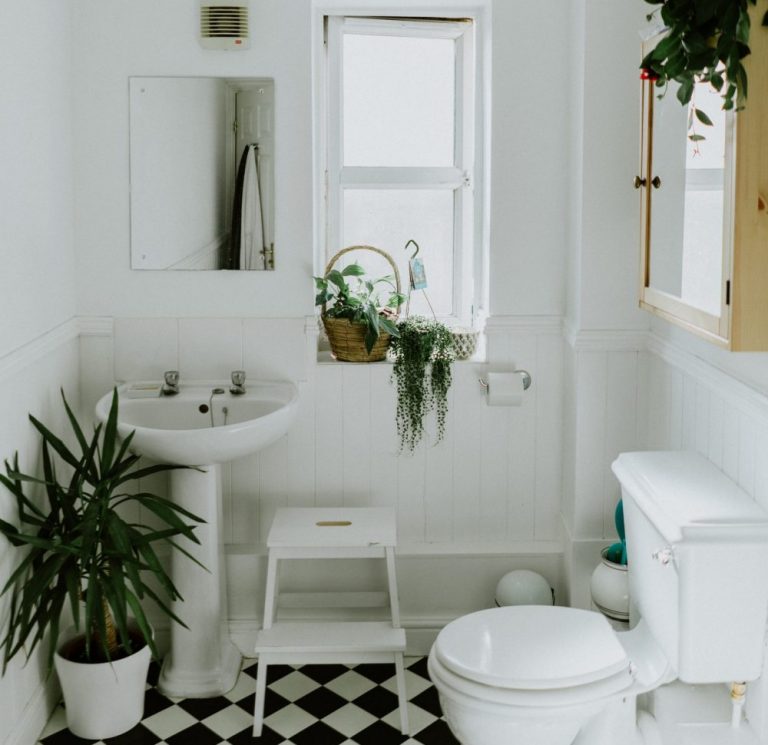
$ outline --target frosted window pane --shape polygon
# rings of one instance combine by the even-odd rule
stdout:
[[[344,65],[343,76],[344,166],[450,166],[454,165],[455,44],[453,40],[345,34],[344,39]]]
[[[421,246],[419,256],[424,261],[428,286],[426,291],[436,314],[441,317],[452,314],[454,193],[450,190],[346,190],[344,194],[344,245],[371,245],[384,250],[397,262],[404,291],[408,289],[408,261],[413,251],[404,252],[404,246],[409,239],[414,239]],[[361,264],[369,274],[378,277],[392,272],[385,260],[369,252],[351,252],[343,258]],[[432,315],[422,292],[415,291],[411,303],[411,314]]]

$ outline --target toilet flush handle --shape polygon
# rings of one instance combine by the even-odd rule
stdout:
[[[667,566],[671,561],[673,557],[673,549],[669,546],[662,549],[657,550],[652,553],[652,558],[659,562],[663,566]]]

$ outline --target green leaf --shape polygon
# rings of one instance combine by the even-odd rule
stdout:
[[[116,449],[117,440],[118,391],[114,387],[111,404],[104,430],[102,447],[101,462],[101,473],[104,474],[108,473],[112,465],[112,459]]]
[[[694,111],[696,118],[703,124],[707,126],[713,126],[713,123],[709,116],[703,111],[695,107]]]
[[[688,136],[688,139],[693,142],[698,142],[706,140],[705,136],[703,136],[699,134],[692,134]]]
[[[392,336],[395,337],[399,337],[400,333],[397,327],[393,322],[386,318],[382,316],[379,321],[381,328]]]
[[[29,418],[33,425],[40,433],[45,441],[47,441],[60,457],[73,468],[78,469],[80,465],[80,459],[76,457],[62,441],[52,433],[30,413]]]
[[[348,286],[342,274],[337,270],[331,270],[327,276],[328,281],[329,281],[338,287],[340,291],[347,292],[348,290]]]
[[[317,290],[324,290],[328,288],[328,284],[325,278],[315,276],[314,279]]]
[[[158,651],[155,644],[151,629],[142,606],[132,592],[126,591],[126,598],[127,602],[130,607],[137,624],[154,657],[158,657]]]
[[[739,19],[735,29],[735,38],[744,45],[748,44],[750,32],[750,19],[746,9],[741,9],[739,15]]]
[[[145,478],[154,474],[174,470],[184,469],[186,466],[170,464],[154,464],[154,465],[133,471],[115,480],[112,487],[116,488],[125,483]]]
[[[686,105],[690,102],[693,93],[695,82],[692,77],[682,81],[676,95],[681,104]]]
[[[367,327],[365,337],[365,344],[367,352],[370,353],[379,336],[379,329],[380,317],[376,308],[371,305],[365,306],[365,318],[367,322]]]
[[[357,262],[352,264],[348,265],[342,270],[341,274],[344,276],[352,276],[359,277],[365,275],[365,271]]]
[[[61,388],[60,392],[67,416],[71,425],[72,429],[75,434],[82,451],[84,455],[88,449],[88,443],[78,422],[67,401],[63,388]]]

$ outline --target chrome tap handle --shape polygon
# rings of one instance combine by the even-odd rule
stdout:
[[[237,370],[231,372],[231,379],[232,385],[230,388],[230,392],[236,395],[240,395],[246,393],[244,385],[246,378],[246,372],[243,370]]]
[[[177,370],[172,370],[164,372],[164,384],[162,388],[162,395],[174,395],[178,393],[179,373]]]

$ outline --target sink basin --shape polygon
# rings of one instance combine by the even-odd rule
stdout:
[[[149,398],[129,398],[126,386],[120,387],[118,430],[123,437],[135,430],[131,449],[156,461],[191,466],[223,463],[249,455],[269,445],[286,433],[296,418],[298,406],[298,389],[289,382],[250,382],[244,395],[233,395],[226,384],[214,382],[181,385],[178,395]],[[101,422],[107,419],[112,393],[104,396],[97,404],[96,415]],[[210,396],[213,388],[221,388],[226,393]]]
[[[148,398],[130,398],[130,383],[119,388],[118,433],[124,437],[135,431],[131,446],[132,451],[157,461],[200,468],[172,470],[169,477],[170,499],[204,520],[195,529],[198,544],[181,537],[178,544],[203,566],[204,570],[179,551],[171,552],[171,577],[181,597],[170,603],[173,613],[184,620],[188,627],[171,623],[170,648],[163,661],[157,688],[166,696],[182,698],[220,697],[235,685],[241,665],[241,655],[230,639],[227,609],[226,557],[224,552],[222,526],[223,505],[222,464],[255,453],[283,436],[295,420],[298,412],[298,388],[290,382],[248,382],[246,394],[234,395],[229,392],[229,385],[214,381],[182,384],[177,395]],[[107,419],[112,397],[110,392],[97,402],[96,417],[103,422]],[[223,392],[212,395],[215,388]]]

